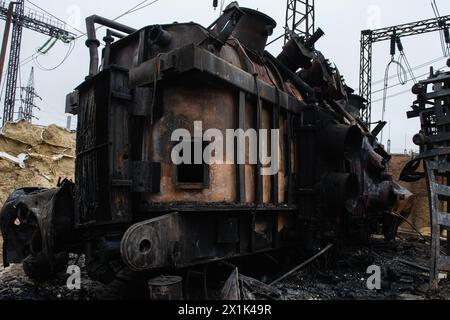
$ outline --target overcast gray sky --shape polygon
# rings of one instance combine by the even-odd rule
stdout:
[[[316,45],[330,60],[334,61],[346,79],[348,85],[358,89],[360,31],[415,21],[435,17],[429,0],[316,0],[316,24],[324,30],[327,35]],[[84,44],[85,38],[80,38],[76,43],[74,50],[65,63],[55,70],[46,72],[39,67],[52,68],[60,63],[66,55],[69,47],[59,41],[46,56],[40,56],[21,67],[21,85],[26,85],[31,67],[35,66],[35,88],[43,100],[38,102],[42,110],[35,113],[38,118],[34,123],[46,125],[52,123],[65,126],[66,118],[64,112],[65,96],[83,80],[88,71],[88,51]],[[207,26],[219,15],[219,11],[214,11],[211,0],[161,0],[142,10],[123,17],[118,21],[136,28],[152,24],[191,21]],[[143,0],[56,0],[33,0],[32,2],[79,29],[85,31],[84,18],[92,14],[98,14],[110,18],[115,18]],[[404,86],[396,86],[388,91],[388,96],[408,90],[408,92],[389,99],[387,107],[386,119],[390,124],[390,137],[392,141],[392,152],[403,152],[405,145],[409,149],[416,149],[411,141],[412,137],[419,129],[418,120],[406,120],[406,113],[415,97],[410,93],[411,82]],[[438,32],[403,39],[406,54],[412,67],[443,57]],[[240,0],[239,5],[257,9],[272,16],[278,23],[274,38],[282,33],[285,18],[286,0]],[[376,82],[383,79],[386,65],[389,61],[389,42],[374,44],[374,63],[373,78],[375,82],[373,87],[375,101],[382,98],[382,92],[383,82]],[[23,62],[49,39],[33,31],[24,30],[21,57]],[[442,16],[450,14],[450,0],[436,0]],[[373,120],[380,120],[382,102],[378,101],[373,105]],[[283,41],[278,41],[268,48],[274,55],[280,52]],[[427,74],[427,66],[415,70],[416,76]],[[446,65],[443,58],[432,64],[436,69]],[[388,83],[393,85],[399,82],[394,78]],[[26,7],[35,8],[26,0]],[[3,33],[5,23],[1,22],[0,26]],[[389,134],[389,129],[385,130],[385,140]],[[390,74],[397,73],[395,67]],[[0,110],[4,110],[2,101]],[[226,5],[232,1],[225,1]],[[75,128],[74,121],[71,127]]]

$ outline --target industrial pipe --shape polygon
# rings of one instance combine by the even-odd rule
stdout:
[[[311,48],[313,48],[316,42],[325,35],[324,31],[322,29],[318,28],[316,32],[308,39],[305,42],[306,47]]]
[[[326,127],[326,129],[322,132],[321,137],[321,144],[324,151],[327,155],[331,157],[336,158],[350,159],[358,155],[362,147],[363,143],[363,136],[361,131],[359,127],[355,125],[351,126],[339,124],[334,124]]]
[[[9,39],[9,36],[12,19],[13,11],[13,6],[18,2],[10,2],[8,7],[8,11],[6,19],[5,28],[0,56],[0,82],[1,84],[4,67],[6,56],[7,47]]]
[[[90,59],[89,78],[95,75],[98,73],[99,61],[98,47],[100,46],[100,42],[96,36],[96,31],[95,24],[99,24],[106,27],[128,34],[131,34],[137,31],[137,30],[127,26],[105,18],[97,15],[94,15],[86,18],[86,22],[87,34],[88,38],[86,41],[86,45],[89,49],[90,55]]]
[[[107,29],[106,35],[103,39],[104,43],[105,41],[105,46],[103,58],[103,69],[109,67],[110,63],[110,59],[111,45],[114,41],[114,37],[115,38],[121,39],[125,37],[123,34],[110,29]]]
[[[300,89],[301,93],[306,95],[306,102],[315,102],[316,100],[315,94],[312,88],[304,81],[293,72],[276,58],[267,51],[264,52],[264,57],[268,59],[277,68],[286,76]]]

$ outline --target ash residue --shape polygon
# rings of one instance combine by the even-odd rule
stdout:
[[[319,260],[274,286],[281,293],[280,300],[351,300],[355,299],[366,300],[407,300],[450,299],[450,282],[446,279],[441,280],[439,290],[435,292],[429,291],[429,279],[427,270],[429,263],[429,244],[423,240],[398,238],[396,242],[387,242],[375,236],[368,245],[362,246],[341,247],[338,255],[325,269]],[[64,273],[58,274],[52,281],[41,284],[36,284],[24,275],[21,265],[14,265],[5,269],[0,269],[0,300],[78,300],[121,299],[126,298],[128,294],[124,294],[123,288],[117,283],[107,286],[88,278],[83,257],[77,262],[82,271],[82,289],[72,291],[67,289],[66,282],[69,275]],[[367,290],[367,280],[370,275],[365,272],[370,265],[381,266],[381,290]],[[71,255],[71,263],[75,262],[77,256]]]
[[[12,265],[6,268],[0,268],[0,300],[88,300],[101,298],[106,289],[105,286],[97,282],[90,280],[86,273],[83,256],[78,261],[77,265],[82,269],[82,285],[80,290],[69,290],[67,287],[67,280],[70,274],[62,273],[57,274],[53,280],[45,283],[36,283],[31,280],[25,275],[21,264]],[[71,259],[70,263],[74,264],[76,260],[76,255],[71,255]]]
[[[349,248],[339,254],[337,259],[326,271],[313,264],[307,268],[299,272],[276,286],[283,292],[285,300],[350,300],[354,299],[363,300],[413,300],[436,299],[449,299],[450,283],[444,278],[440,283],[440,289],[436,292],[429,291],[429,278],[427,270],[429,263],[429,245],[425,241],[409,240],[400,238],[395,242],[385,242],[375,237],[367,247]],[[378,265],[381,269],[381,290],[368,290],[367,285],[367,279],[372,274],[367,274],[367,268],[372,265]]]

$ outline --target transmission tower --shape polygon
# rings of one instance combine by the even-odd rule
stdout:
[[[39,95],[36,93],[34,85],[34,67],[32,67],[31,70],[28,82],[26,87],[22,88],[22,96],[25,96],[22,100],[22,105],[19,111],[19,119],[24,120],[31,123],[34,117],[33,112],[34,109],[40,109],[35,103],[35,98],[41,99]]]
[[[65,24],[44,13],[34,10],[25,7],[25,0],[18,0],[14,2],[14,8],[12,20],[13,28],[10,50],[7,75],[6,90],[4,102],[3,123],[14,120],[16,95],[18,73],[20,66],[20,55],[23,27],[62,41],[66,43],[73,41],[76,38],[74,34],[65,30]],[[9,4],[5,1],[0,1],[0,19],[4,20],[8,20],[8,10]],[[9,29],[6,25],[5,30]]]
[[[302,36],[306,39],[310,37],[315,31],[315,0],[287,0],[286,21],[286,31],[291,30],[295,35]],[[285,39],[285,43],[290,40],[290,36],[289,32],[286,32]]]
[[[9,58],[7,83],[6,84],[6,90],[4,102],[4,107],[3,124],[14,119],[14,109],[16,94],[18,70],[20,62],[20,53],[23,28],[24,0],[20,0],[15,5],[13,19],[13,27],[10,51]]]

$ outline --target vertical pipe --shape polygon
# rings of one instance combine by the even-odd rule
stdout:
[[[278,103],[273,106],[272,121],[272,129],[275,130],[279,130],[279,110],[280,92],[278,88],[276,89],[277,95],[277,102]],[[279,187],[278,182],[279,174],[278,172],[272,176],[272,202],[273,204],[277,204],[279,203],[279,199],[278,195],[279,191]],[[274,161],[278,162],[280,158],[274,159],[273,149],[271,148],[272,151],[271,156],[272,161],[272,165],[274,165]],[[271,145],[273,145],[273,143],[271,140]],[[278,145],[277,143],[277,147],[278,149]]]
[[[256,116],[257,145],[257,154],[256,179],[256,202],[258,205],[262,205],[264,200],[263,193],[264,195],[263,182],[261,156],[262,152],[261,147],[261,143],[260,134],[262,127],[262,101],[259,92],[259,90],[257,74],[255,74],[255,85],[257,94],[256,101],[257,105]]]
[[[0,83],[1,85],[3,74],[5,61],[6,59],[6,55],[7,47],[9,39],[9,35],[11,27],[12,20],[13,8],[14,2],[10,2],[8,7],[8,11],[6,21],[1,51],[0,56]]]
[[[239,191],[238,189],[239,195],[239,203],[246,203],[246,192],[245,169],[245,164],[238,164],[238,171]],[[242,89],[239,93],[239,97],[238,128],[243,130],[245,133],[245,114],[246,98],[246,94]],[[244,159],[246,158],[245,156],[246,150],[245,145],[245,139],[243,145],[245,149],[238,149],[238,152],[244,152]],[[235,157],[238,157],[237,152]]]

